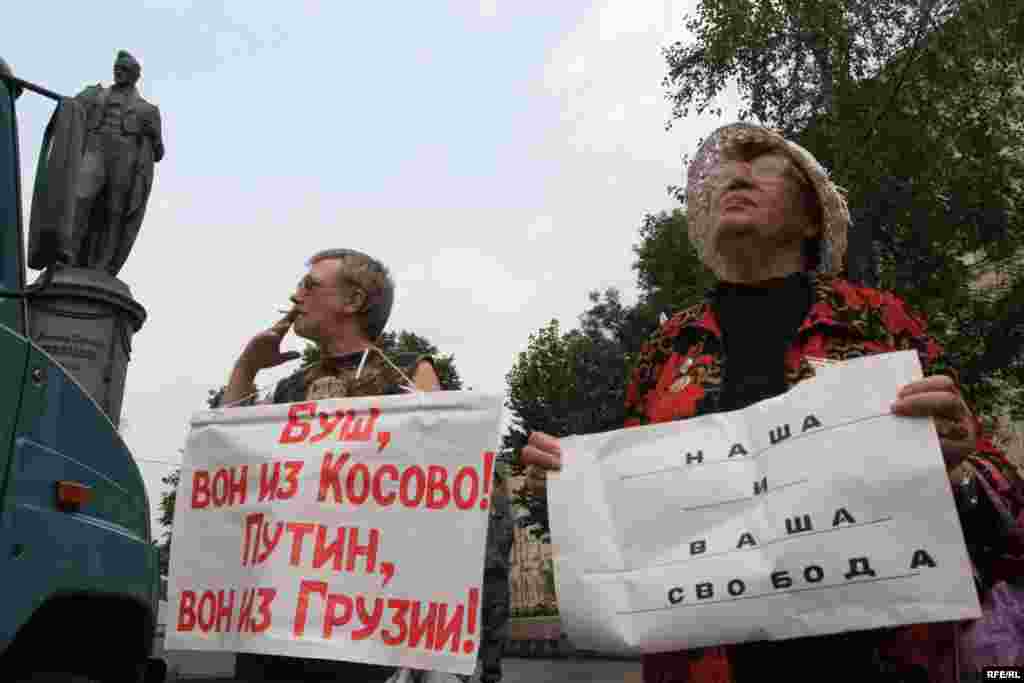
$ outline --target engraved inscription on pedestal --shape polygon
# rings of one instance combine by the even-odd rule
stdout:
[[[71,336],[48,334],[40,335],[36,340],[40,347],[59,360],[66,367],[75,371],[80,371],[82,367],[79,361],[86,360],[94,363],[103,356],[107,346],[102,340],[85,337],[74,332]]]
[[[57,271],[51,284],[33,299],[30,327],[33,340],[66,369],[104,411],[115,425],[119,422],[128,362],[131,354],[131,338],[145,320],[145,311],[131,296],[127,285],[102,271],[67,268]]]

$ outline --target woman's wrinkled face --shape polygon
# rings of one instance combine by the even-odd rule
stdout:
[[[710,195],[710,246],[716,251],[747,246],[761,248],[770,245],[787,248],[817,234],[819,229],[811,215],[813,190],[795,166],[784,153],[775,151],[742,153],[742,151],[726,156],[711,173],[709,179],[712,184]]]

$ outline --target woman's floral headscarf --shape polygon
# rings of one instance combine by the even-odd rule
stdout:
[[[847,247],[847,233],[851,221],[844,190],[831,181],[828,173],[809,151],[770,129],[753,124],[740,122],[719,128],[704,141],[688,168],[686,196],[688,219],[688,234],[703,262],[713,270],[714,255],[710,253],[706,238],[710,233],[712,183],[707,181],[724,156],[730,156],[731,150],[744,146],[753,145],[784,153],[808,179],[815,190],[822,217],[822,233],[820,238],[817,269],[823,273],[838,274],[842,269]]]

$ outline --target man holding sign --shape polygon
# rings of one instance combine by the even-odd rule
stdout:
[[[393,304],[394,286],[387,269],[378,261],[360,252],[344,248],[319,252],[310,261],[308,274],[303,277],[291,299],[294,306],[285,318],[249,341],[235,365],[223,398],[224,405],[254,405],[257,392],[254,382],[257,372],[299,358],[298,352],[282,352],[281,343],[289,329],[319,345],[321,360],[281,381],[273,393],[271,403],[295,403],[339,398],[394,395],[418,391],[437,391],[442,387],[431,358],[414,354],[400,354],[395,365],[373,343],[383,331]],[[502,638],[507,618],[509,531],[508,501],[495,486],[495,495],[491,496],[483,600],[483,636],[479,652],[484,665],[483,681],[500,681]],[[318,680],[387,681],[395,671],[395,667],[352,662],[244,653],[237,653],[236,676],[237,680]]]
[[[281,343],[290,328],[294,327],[295,333],[318,344],[322,355],[321,361],[312,368],[297,372],[280,383],[273,397],[275,403],[321,398],[401,393],[401,385],[407,381],[380,353],[371,353],[373,342],[383,332],[393,304],[394,286],[386,268],[377,260],[354,250],[336,249],[317,253],[310,261],[310,271],[301,280],[291,298],[294,306],[285,318],[249,341],[233,368],[223,401],[227,406],[247,401],[255,396],[254,380],[258,372],[300,358],[299,352],[281,352]],[[430,358],[402,358],[411,362],[407,368],[417,389],[430,391],[441,388]]]
[[[642,349],[627,392],[627,427],[653,424],[742,409],[786,392],[804,380],[829,372],[827,365],[879,353],[916,351],[925,376],[894,391],[887,409],[898,416],[933,417],[975,574],[983,594],[1019,574],[1024,562],[1024,539],[1019,518],[1024,505],[1024,487],[1013,465],[980,434],[979,423],[961,397],[956,375],[918,318],[894,294],[854,286],[836,276],[842,269],[850,220],[843,194],[810,152],[772,131],[749,123],[721,127],[702,146],[688,170],[687,196],[690,240],[720,282],[709,299],[670,318]],[[744,683],[775,673],[818,680],[823,662],[841,667],[851,680],[891,681],[958,681],[958,623],[930,623],[817,637],[718,646],[643,655],[645,683],[721,682]],[[536,432],[521,453],[522,462],[554,470],[562,465],[558,439]],[[857,557],[848,574],[868,576],[868,560]],[[836,526],[853,521],[850,512],[836,509]],[[687,463],[700,464],[705,455],[695,449],[686,453]],[[808,414],[801,427],[806,430],[819,426],[819,418]],[[808,582],[820,582],[822,569],[812,565]],[[739,549],[755,544],[755,538],[739,534]],[[669,593],[669,602],[683,602],[684,588]],[[776,588],[790,579],[777,572],[771,575]],[[730,595],[740,595],[742,586],[730,583]],[[921,555],[913,560],[923,565],[932,560]],[[694,552],[702,552],[701,541],[694,541]]]

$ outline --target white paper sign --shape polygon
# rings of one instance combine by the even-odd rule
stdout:
[[[488,514],[503,398],[472,392],[435,392],[423,394],[335,400],[203,412],[193,416],[176,503],[169,588],[168,648],[249,652],[373,663],[466,674],[473,672],[481,637],[481,588]]]
[[[901,352],[851,360],[798,385],[783,395],[734,412],[562,440],[564,470],[549,479],[548,492],[560,615],[576,647],[611,652],[663,652],[758,640],[782,639],[917,623],[977,618],[980,613],[965,544],[932,420],[894,417],[889,410],[901,386],[922,376],[915,353]]]

